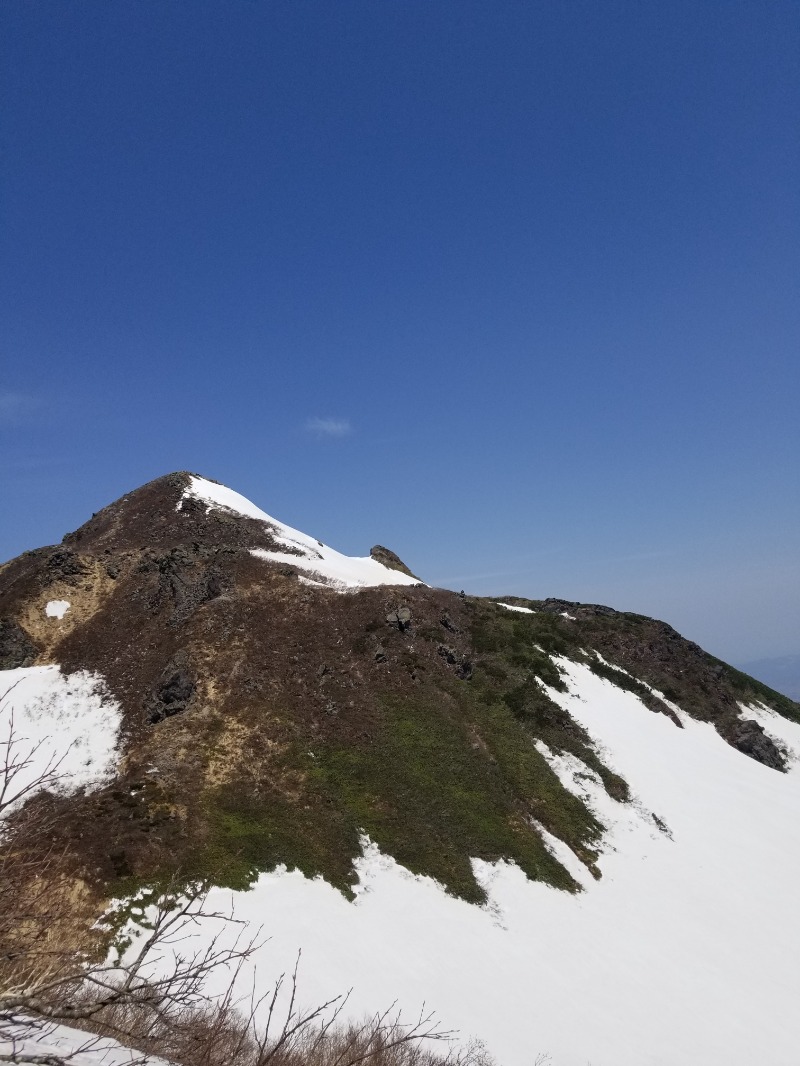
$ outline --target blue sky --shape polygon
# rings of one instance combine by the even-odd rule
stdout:
[[[0,401],[1,557],[59,539],[101,506],[151,477],[184,467],[224,481],[278,517],[354,555],[384,541],[431,582],[485,594],[558,595],[658,615],[724,658],[739,660],[796,652],[800,643],[798,359],[800,250],[800,15],[796,4],[777,2],[474,2],[470,0],[193,0],[57,3],[6,0],[2,5],[2,240]]]

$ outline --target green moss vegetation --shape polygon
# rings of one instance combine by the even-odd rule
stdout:
[[[313,774],[313,758],[306,745],[298,744],[282,754],[282,771],[296,777],[296,786],[289,791],[270,781],[268,767],[257,787],[253,787],[252,777],[234,778],[223,785],[209,788],[203,793],[199,810],[194,813],[192,834],[197,844],[188,854],[177,857],[181,872],[188,879],[208,879],[218,884],[241,890],[250,886],[260,872],[273,869],[280,865],[299,870],[309,877],[320,875],[344,891],[348,891],[353,878],[352,859],[359,851],[358,827],[345,817],[340,806],[308,782]]]
[[[469,682],[432,667],[424,652],[427,641],[435,651],[442,632],[434,626],[418,627],[415,650],[396,648],[393,661],[423,679],[396,691],[372,682],[370,723],[299,736],[281,754],[282,775],[296,782],[292,788],[277,788],[267,774],[257,788],[236,780],[203,793],[201,841],[188,858],[187,872],[244,889],[258,873],[282,863],[309,876],[320,875],[347,894],[351,891],[362,832],[412,872],[432,876],[454,895],[479,903],[485,896],[472,871],[470,858],[514,861],[529,877],[572,892],[579,886],[546,847],[534,821],[565,842],[593,873],[602,829],[589,809],[563,786],[535,744],[540,740],[553,751],[574,754],[599,775],[610,795],[622,802],[628,798],[627,784],[604,765],[583,729],[547,695],[543,685],[563,691],[564,682],[551,654],[581,654],[573,632],[558,615],[509,613],[487,601],[471,601],[475,670]]]
[[[372,745],[362,749],[329,747],[317,760],[316,779],[329,794],[335,796],[355,824],[363,828],[378,845],[413,872],[432,875],[456,895],[479,902],[485,897],[473,876],[469,858],[508,859],[517,863],[529,876],[570,890],[577,887],[571,878],[546,849],[539,835],[528,825],[531,816],[546,820],[590,854],[586,842],[598,839],[599,828],[580,803],[564,791],[549,766],[502,703],[489,706],[473,700],[465,684],[461,693],[449,693],[449,698],[387,699],[382,702],[383,724]],[[558,819],[553,797],[562,793],[570,812]]]
[[[562,708],[548,697],[536,681],[528,681],[505,693],[503,699],[530,734],[542,741],[553,751],[574,755],[599,775],[609,795],[621,802],[629,800],[629,790],[626,782],[618,775],[609,770],[598,756],[586,731]]]
[[[472,632],[473,644],[479,653],[507,658],[515,665],[529,668],[551,686],[559,689],[564,687],[557,670],[549,658],[550,655],[568,655],[579,647],[574,634],[562,618],[554,613],[537,611],[531,615],[508,610],[490,601],[473,601],[475,613]]]
[[[318,743],[313,753],[295,751],[294,760],[305,765],[301,794],[290,798],[271,791],[256,796],[234,786],[209,791],[204,798],[205,844],[193,851],[184,867],[187,877],[207,877],[235,888],[246,888],[259,871],[284,863],[310,876],[320,875],[347,894],[354,880],[352,861],[360,852],[359,835],[364,832],[384,851],[413,872],[432,876],[458,897],[481,903],[486,896],[474,878],[470,858],[514,860],[528,876],[570,891],[578,885],[550,853],[529,821],[534,817],[571,846],[589,865],[594,861],[601,828],[579,800],[565,791],[526,730],[503,701],[476,700],[467,683],[453,683],[451,692],[381,700],[375,732],[358,744]]]
[[[573,718],[547,695],[543,685],[558,691],[567,690],[560,672],[550,655],[559,655],[602,665],[595,657],[585,653],[581,643],[581,634],[572,621],[564,618],[558,613],[539,610],[535,601],[520,601],[519,606],[527,606],[536,613],[528,614],[508,611],[488,601],[477,601],[473,631],[474,643],[485,652],[476,679],[475,688],[486,701],[500,698],[531,739],[543,741],[552,751],[574,755],[598,774],[609,794],[619,801],[628,801],[630,791],[625,781],[606,767],[597,754],[587,733]],[[615,669],[612,679],[617,685],[622,678],[641,695],[650,696],[645,686]],[[574,832],[553,831],[583,857]]]
[[[340,664],[329,651],[326,670],[314,669],[300,702],[283,705],[280,693],[236,716],[251,727],[277,729],[279,757],[261,762],[258,745],[247,758],[247,773],[204,788],[186,835],[192,846],[175,860],[186,875],[244,888],[261,872],[282,864],[328,881],[346,894],[351,893],[362,832],[412,872],[433,877],[457,897],[480,903],[485,896],[472,871],[470,858],[513,861],[531,878],[571,892],[580,887],[546,848],[536,823],[566,843],[593,873],[603,829],[586,805],[564,788],[537,745],[577,758],[599,777],[608,794],[620,803],[630,799],[627,783],[604,764],[583,727],[548,694],[566,687],[554,656],[585,662],[595,674],[636,695],[652,710],[672,713],[644,682],[672,693],[682,709],[713,721],[717,706],[732,707],[730,693],[775,705],[777,694],[707,655],[662,623],[597,607],[517,600],[535,613],[511,612],[488,600],[469,598],[443,617],[439,605],[426,615],[416,607],[412,630],[402,633],[379,622],[362,621]],[[347,675],[352,668],[360,686],[334,689]],[[783,712],[792,717],[795,705],[786,700]],[[469,680],[457,672],[469,660]]]

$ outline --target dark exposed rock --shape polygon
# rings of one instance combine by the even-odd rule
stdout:
[[[765,732],[762,726],[754,720],[737,720],[726,735],[726,739],[734,748],[755,760],[773,769],[785,771],[786,767],[784,756],[775,743]]]
[[[439,645],[437,650],[439,655],[444,659],[447,664],[455,668],[456,675],[463,680],[468,680],[472,677],[473,671],[473,664],[468,658],[460,654],[451,647],[444,645]]]
[[[391,610],[386,616],[386,622],[396,628],[401,632],[405,632],[410,628],[412,620],[412,612],[408,607],[404,606]]]
[[[620,613],[615,609],[604,605],[594,604],[586,604],[551,597],[537,603],[537,610],[558,614],[563,612],[574,613],[576,608],[585,614],[592,614],[598,616],[612,616]]]
[[[34,662],[38,653],[37,648],[23,628],[10,619],[1,619],[0,624],[0,670],[12,669],[31,666]]]
[[[186,497],[180,502],[179,510],[182,514],[186,514],[200,516],[205,516],[207,509],[207,505],[201,500],[191,497]]]
[[[651,817],[660,832],[672,839],[673,839],[673,834],[666,822],[655,813],[651,812]]]
[[[374,545],[370,551],[370,557],[390,569],[396,570],[416,579],[419,580],[394,552],[387,548],[381,545]]]
[[[195,683],[190,672],[187,652],[181,650],[175,654],[165,668],[154,694],[149,715],[149,721],[154,724],[185,710],[192,698],[195,688]]]
[[[57,548],[50,556],[47,563],[47,575],[50,580],[64,580],[69,584],[73,584],[86,573],[86,569],[77,555],[71,551]]]
[[[165,705],[169,707],[183,707],[190,698],[194,690],[194,684],[184,671],[177,670],[170,673],[158,692],[158,698]]]
[[[167,604],[172,606],[171,625],[182,625],[197,608],[221,595],[231,585],[228,578],[217,564],[206,560],[214,559],[215,551],[197,547],[193,551],[179,546],[162,556],[157,556],[140,564],[140,569],[156,569],[159,574],[158,592],[151,599],[151,607],[157,611]]]
[[[116,848],[109,852],[109,860],[115,875],[121,878],[130,876],[132,871],[125,848]]]

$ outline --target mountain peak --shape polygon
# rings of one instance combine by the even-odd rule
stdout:
[[[164,550],[182,545],[196,543],[206,547],[275,547],[275,541],[263,524],[248,520],[233,522],[221,511],[209,515],[207,509],[188,492],[194,481],[215,484],[187,471],[180,471],[161,476],[124,495],[95,514],[83,525],[63,538],[63,545],[88,555],[105,554],[120,551],[149,549]]]
[[[313,537],[289,526],[268,514],[242,495],[218,482],[187,471],[179,471],[158,478],[123,496],[97,513],[79,529],[64,538],[63,545],[84,554],[94,555],[133,550],[165,550],[190,545],[197,549],[244,549],[266,562],[291,566],[304,575],[304,580],[339,590],[369,586],[416,584],[420,582],[392,551],[375,548],[369,557],[347,557]]]

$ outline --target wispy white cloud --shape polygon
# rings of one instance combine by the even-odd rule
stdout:
[[[0,427],[7,427],[17,425],[26,419],[38,406],[38,401],[33,397],[16,391],[0,389]]]
[[[352,433],[352,426],[348,419],[324,418],[315,417],[307,420],[305,424],[306,431],[321,437],[327,437],[340,438],[348,435]]]

